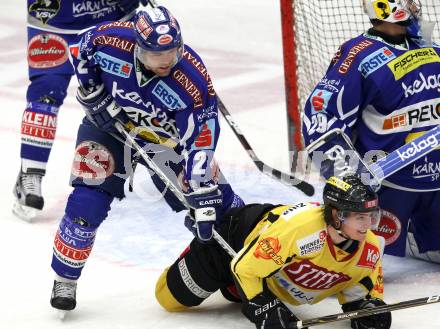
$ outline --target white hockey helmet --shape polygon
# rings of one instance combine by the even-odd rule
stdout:
[[[404,25],[409,24],[411,18],[418,18],[421,13],[421,4],[419,0],[363,0],[363,5],[365,13],[369,16],[370,20],[378,20],[393,23],[403,23]]]

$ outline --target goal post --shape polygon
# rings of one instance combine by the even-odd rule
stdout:
[[[342,43],[366,31],[371,25],[367,15],[363,12],[362,0],[280,0],[285,86],[289,147],[289,151],[297,151],[303,149],[303,142],[301,132],[302,113],[306,101],[313,88],[323,76],[332,58]],[[440,5],[439,0],[421,0],[422,8],[422,15],[424,19],[437,22],[434,32],[433,40],[440,43]]]

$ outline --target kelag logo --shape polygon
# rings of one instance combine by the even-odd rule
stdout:
[[[395,54],[387,47],[382,47],[381,49],[377,50],[362,60],[360,64],[358,69],[361,73],[363,77],[367,77],[374,72],[392,60],[396,58]]]
[[[397,153],[399,157],[402,161],[404,161],[413,157],[417,156],[418,153],[422,153],[426,151],[428,149],[434,148],[438,146],[438,141],[436,137],[437,136],[431,135],[427,137],[427,138],[416,141],[409,144],[401,151],[397,151]]]
[[[111,74],[119,76],[123,78],[129,78],[133,65],[129,63],[114,57],[98,51],[93,56],[96,62],[98,63],[102,70]]]

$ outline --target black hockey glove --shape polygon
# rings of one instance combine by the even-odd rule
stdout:
[[[99,128],[109,133],[118,133],[114,125],[118,121],[124,124],[130,121],[124,110],[117,105],[113,98],[105,89],[103,85],[100,85],[93,93],[89,93],[80,87],[78,89],[76,97],[84,108],[87,118]]]
[[[391,327],[392,319],[390,312],[387,312],[378,314],[367,316],[361,318],[351,319],[351,328],[356,329],[388,329]],[[379,299],[374,298],[372,299],[364,299],[348,303],[342,305],[342,310],[345,312],[349,312],[369,308],[373,308],[379,306],[386,305],[386,303]]]
[[[263,292],[250,300],[243,303],[242,312],[249,320],[255,324],[256,328],[261,329],[284,329],[289,328],[289,324],[298,321],[297,317],[291,313],[289,309],[277,298],[273,294],[268,291]]]
[[[139,5],[140,0],[119,0],[118,6],[126,13],[130,13],[136,10]]]

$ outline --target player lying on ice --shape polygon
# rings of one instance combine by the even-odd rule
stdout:
[[[431,39],[433,25],[421,19],[422,9],[419,1],[364,0],[364,8],[373,26],[368,31],[342,44],[329,66],[325,75],[318,83],[305,104],[303,131],[305,144],[308,148],[334,129],[339,129],[353,142],[356,152],[365,160],[373,159],[372,152],[379,150],[386,155],[440,124],[440,90],[439,86],[440,58],[440,48]],[[375,233],[384,237],[386,241],[385,254],[404,256],[406,252],[424,259],[440,262],[440,219],[440,152],[437,148],[384,180],[378,194],[382,211],[382,219]],[[342,137],[317,149],[331,156],[348,151]],[[322,173],[327,178],[336,173]],[[421,148],[432,141],[424,140]],[[336,169],[344,169],[344,163]],[[400,159],[405,159],[405,153]]]
[[[109,22],[98,25],[80,35],[80,43],[71,47],[73,65],[80,85],[76,98],[85,108],[86,116],[79,128],[72,172],[72,184],[74,188],[68,199],[64,216],[61,220],[54,240],[52,267],[56,274],[50,305],[61,310],[73,310],[76,305],[76,285],[92,249],[99,226],[107,218],[113,198],[124,198],[124,183],[132,171],[132,161],[137,157],[129,147],[124,147],[122,136],[115,128],[115,122],[123,122],[126,128],[137,128],[136,138],[153,161],[175,185],[179,182],[187,202],[193,209],[194,228],[199,239],[207,241],[212,238],[212,227],[223,212],[244,203],[221,174],[213,158],[220,131],[217,112],[217,97],[208,73],[200,57],[188,45],[184,45],[178,22],[165,7],[157,7],[138,12],[132,22]],[[186,209],[176,197],[164,188],[164,184],[156,175],[152,175],[153,182],[163,192],[165,199],[175,212]],[[146,211],[155,204],[145,204]]]
[[[216,243],[201,243],[195,238],[177,260],[161,274],[156,285],[156,299],[168,312],[181,311],[200,304],[215,291],[220,290],[228,300],[242,302],[242,313],[259,328],[270,329],[287,328],[289,324],[298,320],[285,305],[314,304],[336,293],[343,310],[347,311],[383,305],[383,283],[381,259],[383,248],[383,239],[378,237],[370,230],[378,224],[380,211],[376,193],[368,186],[363,184],[357,175],[348,175],[340,179],[332,176],[326,183],[323,194],[324,206],[317,203],[299,203],[293,206],[285,205],[253,204],[231,210],[225,215],[218,232],[238,254],[233,259]],[[391,325],[391,313],[385,313],[351,320],[352,329],[388,329]]]

